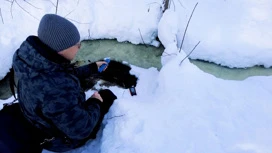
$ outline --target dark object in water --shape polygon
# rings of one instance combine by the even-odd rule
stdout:
[[[108,65],[106,70],[96,75],[94,75],[84,80],[81,80],[82,87],[86,90],[90,89],[100,80],[105,80],[104,85],[112,86],[116,85],[122,88],[128,89],[129,88],[134,86],[135,88],[137,83],[138,78],[134,75],[130,74],[131,67],[129,65],[119,62],[120,61],[111,60],[111,61]]]

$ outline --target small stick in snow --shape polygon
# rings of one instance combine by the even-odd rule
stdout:
[[[0,14],[2,21],[3,25],[4,23],[4,21],[2,16],[1,7],[0,9]]]
[[[57,14],[58,8],[58,6],[59,0],[57,0],[56,5],[56,9],[55,14]]]
[[[185,8],[183,4],[182,4],[180,0],[178,0],[178,1],[183,8]]]
[[[147,4],[149,5],[148,12],[150,11],[150,5],[153,4],[158,4],[159,5],[161,10],[162,10],[162,5],[161,4],[157,2],[155,2]]]
[[[174,1],[172,0],[171,0],[167,3],[169,3],[168,6],[168,8],[170,8],[172,3],[173,3],[174,11],[175,11],[176,6]],[[165,8],[164,12],[166,10]]]
[[[175,10],[176,6],[174,1],[172,0],[172,1],[174,8],[174,12]]]
[[[195,48],[199,45],[200,41],[199,41],[191,51],[187,56],[183,58],[179,65],[181,65],[184,60],[188,57],[189,57],[191,53],[195,50]]]
[[[182,41],[179,52],[180,52],[183,46],[183,44],[187,30],[191,19],[196,8],[198,4],[198,1],[195,5],[190,17],[187,23],[184,33]]]
[[[12,19],[13,18],[12,7],[13,9],[14,0],[11,0],[13,1],[9,1],[11,2],[10,12],[11,14]]]
[[[65,18],[79,24],[91,24],[86,22],[87,23],[85,23],[74,20],[70,18]]]
[[[91,38],[90,33],[90,29],[88,29],[88,35],[89,33],[88,38],[89,40]]]
[[[42,9],[35,6],[31,3],[25,0],[23,1],[27,3],[28,3],[28,4],[37,9],[41,9],[40,10]]]
[[[166,52],[164,52],[162,53],[167,55],[162,55],[161,57],[169,56],[176,55],[178,55],[176,53],[172,53],[170,54]]]
[[[75,11],[76,10],[73,10],[71,11],[67,14],[63,17],[66,17],[71,14],[71,13]]]
[[[125,114],[120,115],[107,118],[109,120],[114,118],[121,117],[125,116]]]
[[[34,18],[38,20],[40,20],[34,16],[20,5],[16,0],[14,0],[12,3],[12,5],[14,1],[15,1],[15,2],[21,9]]]
[[[138,28],[140,35],[144,45],[145,45],[146,49],[147,47],[147,46],[143,39],[140,29]]]
[[[43,1],[48,1],[55,7],[57,6],[50,0],[45,0]]]
[[[168,9],[170,5],[169,4],[169,0],[165,0],[163,1],[164,7],[163,12],[166,12],[164,11]]]

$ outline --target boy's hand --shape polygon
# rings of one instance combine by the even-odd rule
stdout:
[[[102,103],[103,101],[103,100],[99,93],[97,92],[95,92],[91,97],[91,98],[95,98],[101,101]]]
[[[100,66],[104,64],[107,64],[107,62],[103,61],[97,61],[96,63],[98,70]],[[105,71],[107,67],[107,65],[104,70],[102,71]]]

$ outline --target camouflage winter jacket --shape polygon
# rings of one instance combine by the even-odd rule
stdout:
[[[65,59],[40,41],[37,36],[29,36],[15,53],[13,57],[13,66],[18,83],[17,89],[19,102],[22,110],[26,118],[37,127],[46,133],[46,137],[50,138],[54,137],[54,140],[44,146],[46,149],[54,151],[65,151],[78,146],[84,139],[88,138],[99,119],[100,115],[100,102],[96,99],[91,99],[86,102],[85,99],[85,94],[81,87],[79,79],[88,77],[93,73],[97,73],[97,67],[95,63],[76,68],[72,67],[69,61]]]

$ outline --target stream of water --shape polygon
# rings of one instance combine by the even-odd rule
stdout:
[[[161,69],[161,63],[160,59],[163,51],[165,50],[163,46],[158,47],[142,45],[136,45],[129,43],[121,43],[114,40],[93,40],[91,41],[84,41],[81,50],[76,58],[77,61],[83,62],[94,61],[108,57],[118,60],[122,61],[126,61],[130,64],[145,68],[154,67]],[[205,72],[213,75],[218,78],[229,80],[243,80],[251,76],[268,76],[272,75],[272,68],[266,68],[259,66],[248,68],[242,69],[244,68],[230,68],[221,66],[213,63],[197,60],[189,60],[198,67]]]
[[[123,42],[119,42],[115,40],[92,40],[90,41],[83,41],[82,46],[75,59],[76,60],[72,62],[78,61],[78,65],[82,65],[108,57],[115,60],[124,61],[128,62],[130,64],[145,68],[156,67],[159,71],[162,67],[161,62],[161,55],[164,50],[163,46],[158,47],[142,45],[136,45],[129,43]],[[266,68],[259,66],[244,69],[230,68],[224,67],[211,63],[203,61],[195,60],[189,60],[203,71],[207,73],[211,74],[218,78],[229,80],[243,80],[251,76],[272,76],[272,68]],[[0,99],[6,99],[12,96],[9,85],[8,78],[4,79],[0,83]]]

